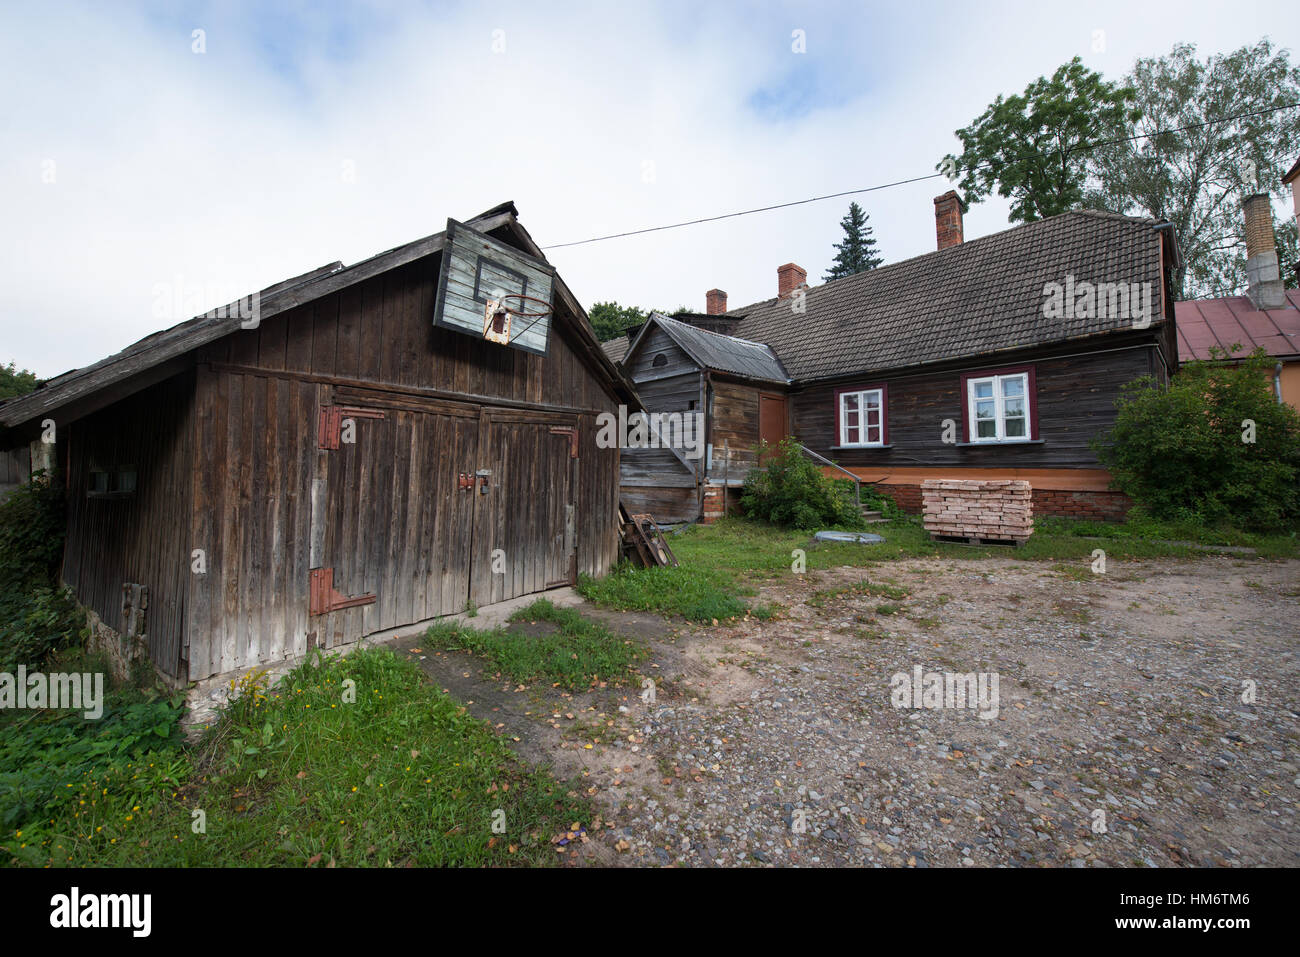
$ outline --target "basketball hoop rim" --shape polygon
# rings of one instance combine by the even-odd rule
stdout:
[[[519,294],[505,294],[491,300],[505,306],[506,300],[516,300],[536,303],[544,307],[539,311],[530,311],[506,307],[506,311],[519,318],[541,318],[553,314],[553,306],[545,300],[535,297]]]

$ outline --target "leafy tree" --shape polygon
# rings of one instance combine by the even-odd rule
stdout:
[[[803,529],[837,526],[856,529],[864,527],[864,518],[855,506],[851,488],[826,476],[813,460],[802,453],[799,443],[793,437],[787,437],[774,447],[761,441],[755,451],[765,467],[752,469],[746,478],[741,497],[741,505],[746,514],[778,525]]]
[[[1300,287],[1297,277],[1296,265],[1300,260],[1300,230],[1294,217],[1288,217],[1276,226],[1275,235],[1280,267],[1283,277],[1285,287],[1293,289]]]
[[[1212,361],[1186,363],[1166,389],[1148,375],[1124,387],[1117,402],[1118,416],[1112,429],[1093,440],[1093,448],[1112,475],[1112,484],[1141,504],[1156,518],[1212,525],[1227,523],[1248,529],[1293,528],[1300,522],[1300,415],[1290,406],[1276,401],[1272,383],[1273,359],[1260,350],[1240,362],[1226,362],[1227,355],[1218,349]]]
[[[0,400],[17,397],[28,393],[34,390],[37,384],[37,378],[35,374],[25,369],[18,370],[12,361],[5,365],[0,365]]]
[[[1256,44],[1200,61],[1192,44],[1177,44],[1167,56],[1139,59],[1124,83],[1133,90],[1139,116],[1114,123],[1101,139],[1114,141],[1089,151],[1089,169],[1095,185],[1086,197],[1089,206],[1129,214],[1146,215],[1174,223],[1183,262],[1174,279],[1178,298],[1239,293],[1246,287],[1242,201],[1253,192],[1268,191],[1281,199],[1281,177],[1294,160],[1300,136],[1300,108],[1277,109],[1300,101],[1300,69],[1290,65],[1288,53],[1263,39]],[[1294,260],[1282,262],[1284,273]]]
[[[869,217],[856,202],[851,202],[847,213],[840,223],[845,235],[842,242],[834,244],[837,254],[831,268],[823,277],[823,281],[827,282],[878,267],[883,261],[876,251],[877,240],[872,236],[873,230],[867,223]]]
[[[648,313],[636,307],[622,307],[616,301],[594,303],[588,313],[592,326],[599,340],[603,342],[623,335],[628,327],[637,325],[646,321]]]
[[[1013,201],[1009,219],[1014,222],[1030,222],[1078,208],[1084,201],[1089,154],[1080,148],[1101,138],[1102,134],[1136,118],[1132,105],[1133,90],[1105,81],[1076,57],[1056,70],[1050,79],[1041,76],[1020,95],[1000,96],[970,125],[955,132],[964,147],[961,156],[948,155],[936,168],[961,172],[960,185],[966,203],[980,201],[994,192]]]

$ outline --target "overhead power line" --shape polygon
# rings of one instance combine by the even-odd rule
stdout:
[[[632,230],[576,241],[554,244],[542,248],[546,250],[571,247],[649,233],[674,229],[833,199],[877,191],[947,176],[943,171],[850,190],[674,223]],[[1120,143],[1189,131],[1238,119],[1300,107],[1299,102],[1253,111],[1171,129],[1100,141],[1070,148],[1069,152],[1077,152]],[[978,167],[953,167],[950,181],[962,172]]]

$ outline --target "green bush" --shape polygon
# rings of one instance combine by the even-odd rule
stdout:
[[[20,664],[35,669],[53,652],[77,644],[83,636],[86,621],[69,590],[61,587],[38,586],[29,590],[0,592],[0,672],[13,673]]]
[[[741,496],[741,505],[747,515],[784,527],[811,529],[833,526],[851,529],[864,528],[864,521],[854,502],[851,482],[829,479],[811,458],[803,453],[798,442],[787,436],[775,448],[761,441],[756,451],[765,468],[753,468],[748,475]]]
[[[0,828],[11,829],[41,817],[66,801],[67,788],[82,785],[87,777],[155,752],[176,751],[181,745],[179,722],[183,709],[184,694],[167,696],[129,691],[106,691],[102,718],[87,722],[80,711],[42,711],[18,713],[0,722],[0,820]]]
[[[64,536],[64,501],[62,485],[55,476],[38,470],[27,483],[14,490],[0,505],[0,588],[21,587],[55,582],[62,556]]]
[[[1093,440],[1093,448],[1112,475],[1112,485],[1142,504],[1154,519],[1206,526],[1229,524],[1248,529],[1293,528],[1300,519],[1300,417],[1292,407],[1277,402],[1272,386],[1272,360],[1259,350],[1244,361],[1230,364],[1222,352],[1211,361],[1187,363],[1166,388],[1147,376],[1125,386],[1117,402],[1118,415],[1114,427]]]
[[[30,482],[16,489],[0,506],[0,671],[12,672],[18,665],[39,666],[49,653],[79,641],[85,623],[70,592],[57,584],[63,546],[63,492],[58,478],[38,471]]]

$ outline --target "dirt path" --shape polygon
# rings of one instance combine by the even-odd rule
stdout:
[[[421,665],[476,713],[499,724],[525,758],[580,777],[604,819],[587,861],[646,865],[1125,866],[1300,865],[1296,820],[1300,782],[1300,563],[1248,563],[1230,555],[1189,562],[1112,562],[1103,576],[1082,568],[1001,559],[961,562],[922,560],[822,572],[764,587],[759,600],[786,606],[778,620],[707,629],[582,609],[651,641],[657,700],[645,704],[634,689],[603,689],[570,698],[549,689],[518,689],[493,680],[467,655],[427,655]],[[896,707],[895,674],[909,691],[931,673],[978,674],[997,675],[996,717],[981,718],[976,707]],[[851,590],[865,578],[890,589]]]

